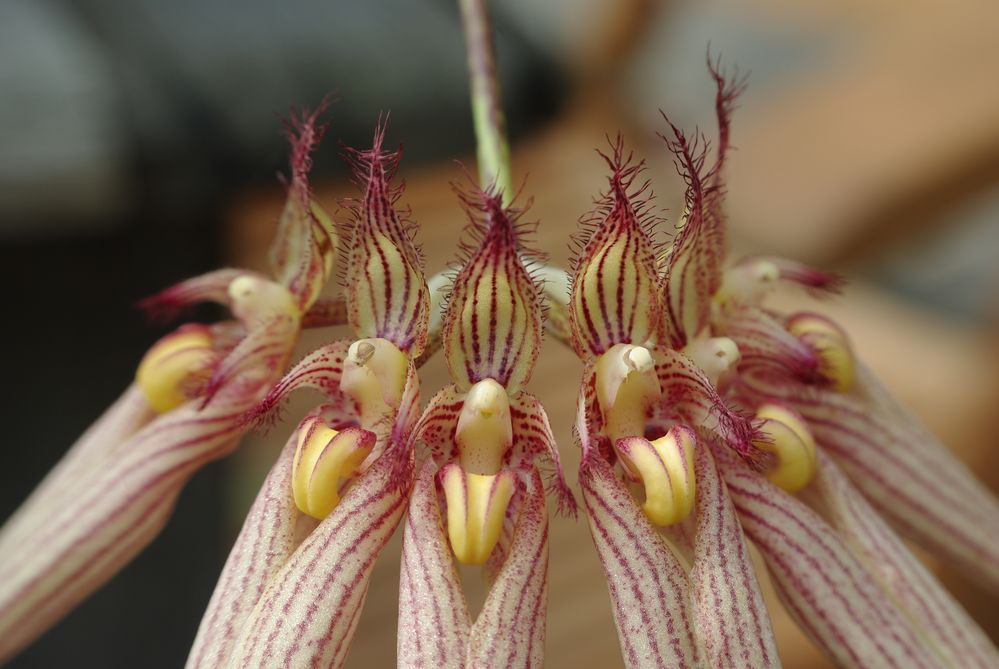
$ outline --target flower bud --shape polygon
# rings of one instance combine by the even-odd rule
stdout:
[[[696,483],[694,469],[694,450],[696,442],[693,432],[686,428],[675,426],[665,435],[653,441],[640,437],[631,437],[618,440],[615,447],[624,465],[631,474],[642,481],[645,491],[645,500],[643,504],[643,512],[655,525],[666,526],[681,522],[687,518],[693,507],[696,494]]]
[[[231,311],[245,326],[252,329],[279,315],[286,315],[297,320],[301,315],[294,298],[288,289],[277,283],[251,275],[242,275],[232,280],[227,290],[231,301]]]
[[[705,374],[713,385],[717,385],[718,380],[737,365],[741,357],[737,344],[730,337],[702,337],[691,340],[681,351],[694,362]]]
[[[201,325],[185,325],[161,339],[148,350],[137,368],[136,381],[142,390],[150,406],[159,413],[164,413],[182,404],[195,394],[195,390],[211,376],[211,368],[218,358],[212,347],[213,338],[209,327]]]
[[[795,492],[805,487],[814,476],[817,465],[815,442],[803,418],[796,412],[787,407],[776,404],[763,404],[757,411],[757,418],[763,421],[761,429],[768,439],[754,442],[757,447],[773,454],[776,460],[774,467],[767,473],[767,478],[776,485],[789,492]]]
[[[500,538],[507,508],[515,491],[516,481],[514,474],[508,469],[493,475],[468,474],[460,465],[451,464],[443,467],[441,480],[447,508],[447,524],[449,540],[456,557],[462,564],[477,565],[484,563]]]
[[[318,519],[324,519],[339,503],[341,482],[353,476],[358,468],[374,447],[376,439],[375,433],[356,427],[350,427],[339,431],[329,428],[319,417],[307,418],[299,427],[297,447],[292,472],[292,488],[296,505],[303,513]]]

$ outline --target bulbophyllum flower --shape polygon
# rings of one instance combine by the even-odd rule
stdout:
[[[120,570],[156,536],[165,523],[184,484],[201,465],[232,452],[246,428],[245,412],[255,406],[283,373],[303,323],[333,265],[336,234],[330,219],[312,198],[308,182],[310,155],[323,134],[314,114],[304,114],[290,123],[291,179],[271,255],[273,277],[245,270],[225,269],[186,281],[147,301],[150,310],[172,312],[197,301],[214,301],[228,307],[234,318],[214,325],[187,324],[155,343],[139,364],[135,380],[118,401],[75,443],[0,532],[0,663],[19,651]]]
[[[187,667],[340,667],[346,658],[377,557],[395,530],[407,506],[414,470],[413,430],[419,415],[419,385],[415,362],[427,346],[430,297],[414,235],[415,227],[395,205],[403,189],[390,185],[401,153],[382,151],[385,126],[380,124],[370,151],[348,151],[362,197],[347,203],[353,217],[346,235],[344,286],[346,316],[357,338],[333,342],[306,356],[279,381],[252,413],[258,419],[269,417],[289,394],[304,387],[320,391],[325,399],[298,424],[260,491],[227,562],[204,617],[187,663]]]
[[[981,630],[908,550],[879,512],[902,531],[995,587],[999,553],[999,507],[991,494],[903,409],[893,402],[855,358],[845,334],[834,322],[814,314],[778,314],[762,303],[771,286],[782,280],[821,294],[836,289],[838,278],[788,261],[753,257],[725,268],[722,170],[729,143],[729,120],[742,82],[727,82],[713,63],[719,133],[715,162],[709,164],[703,137],[690,140],[673,124],[664,139],[687,183],[685,211],[668,246],[660,252],[651,236],[659,221],[651,215],[644,185],[635,185],[642,167],[625,158],[619,142],[607,161],[611,168],[610,189],[593,216],[586,219],[566,310],[571,345],[585,362],[577,425],[583,453],[579,478],[595,543],[607,577],[626,666],[780,666],[769,622],[748,557],[746,536],[758,547],[792,616],[839,666],[999,667],[999,654]]]
[[[539,262],[538,256],[522,245],[521,211],[504,207],[498,192],[458,192],[472,220],[463,248],[466,258],[455,276],[443,323],[443,350],[452,383],[433,397],[416,427],[416,440],[429,451],[418,475],[405,527],[400,586],[398,661],[400,667],[542,667],[547,591],[548,535],[544,488],[537,464],[544,460],[551,469],[551,485],[563,509],[574,512],[574,501],[564,481],[555,442],[543,406],[525,390],[539,352],[543,319],[541,291],[526,264]],[[484,566],[493,583],[482,610],[474,620],[465,601],[455,562]]]

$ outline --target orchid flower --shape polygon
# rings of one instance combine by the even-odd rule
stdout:
[[[784,280],[816,292],[834,290],[836,277],[785,260],[751,258],[724,269],[723,169],[729,143],[729,120],[743,81],[727,81],[709,58],[709,68],[717,84],[718,147],[715,162],[708,168],[706,142],[698,135],[692,142],[673,124],[665,140],[687,185],[685,211],[669,246],[660,251],[652,236],[660,222],[651,212],[646,183],[636,183],[643,167],[625,156],[620,139],[605,158],[611,169],[610,188],[593,215],[585,218],[568,301],[563,301],[568,341],[585,363],[576,424],[583,453],[579,478],[594,541],[607,578],[625,664],[629,667],[780,666],[770,624],[749,559],[747,537],[760,549],[790,614],[840,667],[999,667],[999,654],[982,631],[911,554],[879,512],[914,539],[963,565],[994,588],[999,555],[999,506],[983,486],[910,416],[896,405],[856,361],[843,330],[818,314],[781,315],[761,305],[771,285]]]
[[[564,480],[555,442],[542,404],[525,390],[540,350],[543,317],[540,286],[526,265],[542,260],[523,244],[522,211],[502,205],[502,193],[458,191],[472,221],[462,247],[466,257],[455,277],[443,322],[443,351],[452,383],[433,397],[416,427],[416,440],[429,451],[418,477],[405,527],[400,584],[398,661],[400,667],[540,667],[543,663],[547,590],[548,536],[544,490],[537,463],[544,460],[552,469],[551,483],[562,509],[574,512],[574,500]],[[455,562],[486,567],[493,584],[481,612],[473,619],[464,597]]]
[[[427,345],[430,298],[411,224],[395,204],[403,189],[390,185],[401,153],[382,151],[386,125],[380,123],[371,150],[348,152],[362,197],[347,204],[352,216],[343,278],[347,318],[357,338],[331,342],[305,357],[278,382],[253,412],[259,417],[268,417],[289,394],[303,387],[321,391],[324,400],[299,423],[263,486],[228,559],[204,617],[188,660],[187,667],[238,667],[341,666],[347,654],[375,561],[405,512],[414,473],[412,434],[419,412],[419,385],[415,362]]]
[[[224,269],[182,282],[146,302],[147,309],[170,313],[197,301],[213,301],[227,306],[235,319],[211,325],[186,324],[157,342],[140,362],[135,381],[112,407],[77,441],[0,532],[0,663],[19,651],[134,558],[162,529],[183,486],[198,468],[233,451],[246,428],[245,412],[254,407],[283,373],[302,326],[332,268],[336,236],[330,219],[311,197],[308,180],[310,156],[324,129],[316,125],[317,113],[293,117],[288,133],[292,144],[291,179],[271,255],[273,278],[246,270]]]

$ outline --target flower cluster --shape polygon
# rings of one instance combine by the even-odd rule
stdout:
[[[671,123],[662,138],[686,184],[685,211],[669,236],[655,211],[644,169],[617,139],[606,156],[610,187],[580,226],[577,257],[570,274],[549,266],[528,242],[532,228],[498,188],[454,188],[470,219],[445,301],[442,274],[426,279],[415,226],[394,182],[401,152],[384,150],[385,124],[379,123],[371,149],[346,152],[360,195],[344,203],[348,221],[337,227],[314,200],[308,182],[311,154],[324,131],[313,113],[292,120],[292,175],[271,258],[274,277],[227,269],[182,283],[148,302],[152,309],[172,311],[200,299],[226,304],[235,319],[214,325],[187,324],[152,347],[139,366],[134,387],[79,441],[0,533],[0,661],[13,655],[110,577],[156,535],[187,478],[202,464],[231,452],[250,426],[276,423],[285,398],[305,388],[321,398],[293,430],[244,522],[197,633],[187,667],[341,667],[346,660],[376,559],[399,525],[404,524],[399,610],[398,663],[404,667],[539,667],[543,665],[548,557],[547,490],[566,515],[576,511],[545,409],[527,389],[541,346],[548,305],[548,330],[583,360],[576,427],[582,455],[578,479],[594,544],[604,567],[624,661],[628,667],[778,667],[781,663],[747,546],[758,547],[793,617],[839,666],[997,667],[999,655],[986,636],[902,543],[892,526],[977,575],[986,586],[999,588],[999,505],[983,486],[875,383],[838,325],[817,313],[778,314],[764,303],[771,288],[782,281],[818,294],[836,291],[838,277],[788,261],[756,257],[725,264],[723,173],[732,111],[744,82],[726,79],[712,63],[719,133],[712,160],[704,136],[689,137]],[[322,346],[286,371],[300,328],[348,323],[352,337]],[[451,382],[422,407],[418,367],[442,349]],[[492,584],[481,612],[471,615],[457,564],[481,566]],[[319,294],[338,263],[343,297],[323,300]]]

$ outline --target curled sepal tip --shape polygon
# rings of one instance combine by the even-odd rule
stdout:
[[[445,465],[441,472],[441,483],[446,502],[449,541],[458,561],[469,565],[481,565],[487,560],[500,538],[503,524],[510,501],[516,489],[516,478],[512,472],[505,470],[493,475],[467,473],[459,464]]]
[[[156,412],[163,413],[175,408],[198,394],[211,375],[213,366],[220,360],[213,348],[213,336],[210,328],[202,325],[190,324],[181,327],[161,339],[151,347],[141,361],[136,372],[136,381],[150,406]]]
[[[818,372],[829,381],[833,388],[841,392],[849,391],[855,382],[854,358],[848,337],[843,329],[832,320],[818,314],[800,313],[792,316],[787,320],[786,327],[791,334],[813,349],[818,359]]]
[[[766,473],[768,479],[779,487],[789,492],[797,492],[809,484],[815,473],[817,464],[815,441],[804,419],[794,410],[781,404],[767,403],[757,408],[756,417],[762,423],[760,428],[763,438],[753,442],[755,446],[774,455],[772,465]]]
[[[598,202],[596,211],[582,219],[578,241],[580,245],[573,273],[570,302],[570,321],[575,349],[582,355],[599,355],[617,343],[644,344],[654,336],[659,312],[655,250],[648,230],[657,220],[648,212],[648,198],[642,199],[648,184],[633,186],[643,167],[643,163],[633,164],[631,156],[624,156],[623,140],[617,139],[611,156],[602,155],[612,170],[609,192]]]
[[[463,390],[486,378],[494,378],[512,394],[518,393],[529,380],[540,349],[543,317],[540,288],[523,263],[540,259],[539,255],[524,246],[522,239],[526,224],[519,222],[524,210],[503,207],[501,194],[481,191],[466,191],[455,187],[471,221],[461,246],[466,258],[454,280],[443,325],[444,354],[452,380]]]
[[[372,148],[366,151],[348,150],[348,157],[363,196],[345,203],[352,216],[350,228],[351,236],[344,278],[349,322],[361,338],[385,338],[412,356],[418,356],[426,346],[430,298],[422,266],[422,257],[414,240],[415,226],[396,205],[403,188],[390,185],[402,151],[386,152],[381,149],[386,125],[380,124],[376,132]]]

